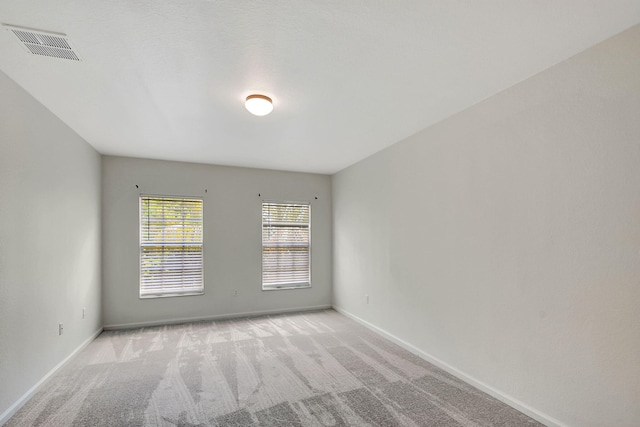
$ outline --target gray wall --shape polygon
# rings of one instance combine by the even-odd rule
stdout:
[[[329,306],[331,302],[331,182],[330,176],[172,162],[103,156],[103,302],[105,327],[125,326],[238,314],[290,310]],[[204,247],[205,295],[139,300],[139,253],[138,230],[139,224],[138,199],[140,194],[156,194],[202,196],[204,200]],[[261,197],[266,200],[311,201],[312,208],[312,287],[308,289],[261,291]]]
[[[0,72],[0,418],[24,394],[101,327],[100,282],[100,156],[94,149],[4,74]],[[64,322],[64,335],[58,336],[58,322]],[[82,307],[87,308],[86,317],[82,319]]]
[[[333,176],[334,266],[334,305],[380,328],[449,367],[544,416],[551,425],[555,421],[575,426],[640,426],[640,308],[640,54],[640,27],[635,27]]]

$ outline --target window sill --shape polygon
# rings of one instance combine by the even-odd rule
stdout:
[[[150,299],[163,298],[176,297],[191,296],[195,296],[204,295],[204,291],[200,292],[196,292],[180,293],[160,294],[156,295],[141,295],[140,294],[139,299]]]
[[[277,286],[262,287],[263,292],[264,291],[274,291],[283,290],[302,289],[306,289],[311,288],[311,284],[306,284],[304,285],[287,285]]]

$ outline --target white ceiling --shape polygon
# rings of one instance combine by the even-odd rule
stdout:
[[[84,61],[78,62],[29,55],[7,30],[0,31],[0,68],[103,154],[321,173],[335,172],[640,22],[640,0],[488,0],[484,1],[280,0],[134,0],[1,0],[0,23],[67,34]],[[255,92],[272,96],[276,110],[267,117],[253,117],[243,108],[244,97]]]

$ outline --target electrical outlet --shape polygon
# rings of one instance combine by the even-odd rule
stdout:
[[[238,295],[238,290],[234,290],[234,297],[237,297]]]
[[[85,319],[86,312],[86,308],[84,306],[82,309],[82,319]]]
[[[369,301],[369,295],[365,295],[366,303],[367,304],[369,304],[370,299]]]
[[[62,322],[60,323],[59,324],[59,335],[62,335],[64,330],[64,327]]]

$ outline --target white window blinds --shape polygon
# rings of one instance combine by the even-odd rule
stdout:
[[[151,297],[193,294],[200,294],[204,292],[203,278],[203,199],[175,197],[140,196],[140,297]]]
[[[263,289],[271,289],[310,286],[310,204],[270,203],[264,202],[262,206],[262,279]]]

